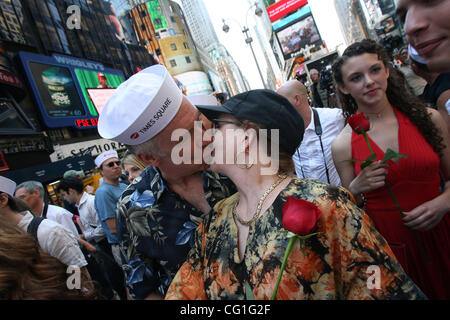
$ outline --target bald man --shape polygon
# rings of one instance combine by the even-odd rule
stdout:
[[[281,86],[277,91],[277,93],[286,97],[299,112],[304,120],[305,131],[302,143],[294,155],[293,160],[295,165],[296,173],[299,178],[316,178],[326,183],[337,185],[342,184],[333,162],[331,151],[331,145],[333,141],[345,126],[345,118],[343,117],[342,110],[337,108],[311,108],[308,101],[308,93],[306,87],[300,82],[296,80],[290,80]]]

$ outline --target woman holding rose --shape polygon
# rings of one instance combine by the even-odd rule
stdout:
[[[213,171],[227,175],[235,184],[239,192],[219,202],[211,213],[199,226],[194,246],[172,282],[165,299],[270,299],[273,293],[275,299],[425,299],[424,295],[405,274],[385,241],[374,228],[369,217],[354,204],[352,196],[344,188],[325,184],[315,179],[299,179],[294,177],[292,155],[301,143],[304,130],[302,118],[288,100],[270,90],[254,90],[234,96],[222,106],[198,106],[199,110],[213,123],[213,135],[211,167]],[[379,270],[379,279],[372,284],[368,267]],[[284,229],[303,237],[301,241],[293,240]],[[260,129],[268,129],[267,135]]]
[[[332,144],[333,158],[344,187],[349,189],[372,219],[377,229],[387,241],[405,271],[430,299],[450,299],[450,230],[450,218],[447,213],[450,209],[450,150],[448,146],[449,140],[445,122],[437,111],[426,107],[417,98],[406,91],[402,82],[391,69],[385,49],[371,40],[363,40],[348,47],[340,58],[333,64],[333,71],[344,113],[350,122]],[[400,158],[382,163],[383,158],[389,149],[402,155]],[[361,166],[361,161],[348,162],[352,159],[365,160],[373,154],[373,162],[367,167]],[[440,170],[446,182],[444,190],[440,193]],[[358,127],[364,129],[364,133],[359,132]]]

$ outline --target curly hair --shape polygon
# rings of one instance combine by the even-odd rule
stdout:
[[[68,275],[66,272],[67,266],[40,249],[34,238],[10,222],[0,217],[0,299],[17,300],[53,300],[67,300],[94,299],[99,297],[95,290],[90,290],[87,292],[75,289],[69,290],[66,283]]]
[[[433,123],[424,103],[417,97],[406,89],[405,82],[394,69],[385,48],[378,44],[372,40],[367,39],[354,43],[345,49],[341,57],[336,60],[332,67],[335,83],[337,88],[337,84],[343,84],[342,67],[350,58],[367,53],[379,55],[378,57],[389,70],[388,84],[386,92],[389,102],[399,110],[405,114],[408,118],[418,129],[422,134],[426,140],[433,148],[435,152],[442,156],[442,151],[445,147],[443,144],[443,138],[438,129]],[[358,107],[356,102],[350,94],[345,94],[337,90],[339,100],[342,106],[344,116],[348,117],[356,113]]]

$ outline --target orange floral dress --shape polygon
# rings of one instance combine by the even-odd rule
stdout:
[[[356,206],[350,193],[341,187],[325,184],[315,179],[301,179],[294,178],[278,196],[270,208],[254,223],[250,226],[245,254],[241,261],[238,252],[238,230],[231,210],[239,197],[238,193],[220,202],[214,208],[217,213],[212,215],[199,226],[194,246],[191,250],[187,260],[180,269],[171,284],[165,298],[170,299],[246,299],[245,288],[250,287],[255,299],[270,299],[274,289],[289,239],[282,232],[282,207],[286,200],[291,196],[315,203],[322,212],[315,232],[320,232],[319,236],[314,236],[306,241],[302,253],[297,240],[292,250],[283,273],[276,299],[426,299],[423,293],[409,278],[404,272],[384,239],[375,229],[369,217]]]

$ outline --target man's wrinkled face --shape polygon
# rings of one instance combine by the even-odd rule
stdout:
[[[186,163],[176,164],[178,159],[187,159],[189,164],[201,164],[197,162],[202,161],[201,156],[205,147],[211,143],[211,138],[204,134],[211,126],[211,122],[196,108],[184,97],[183,102],[178,113],[169,124],[157,137],[162,152],[165,156],[165,160],[177,166],[182,166]],[[195,159],[195,155],[200,156],[199,159]],[[185,152],[189,153],[188,158]],[[182,170],[181,167],[176,169]]]
[[[15,197],[16,197],[25,201],[28,205],[31,208],[35,207],[37,203],[41,202],[40,194],[38,190],[34,190],[34,191],[30,193],[24,188],[18,188],[15,193]]]

